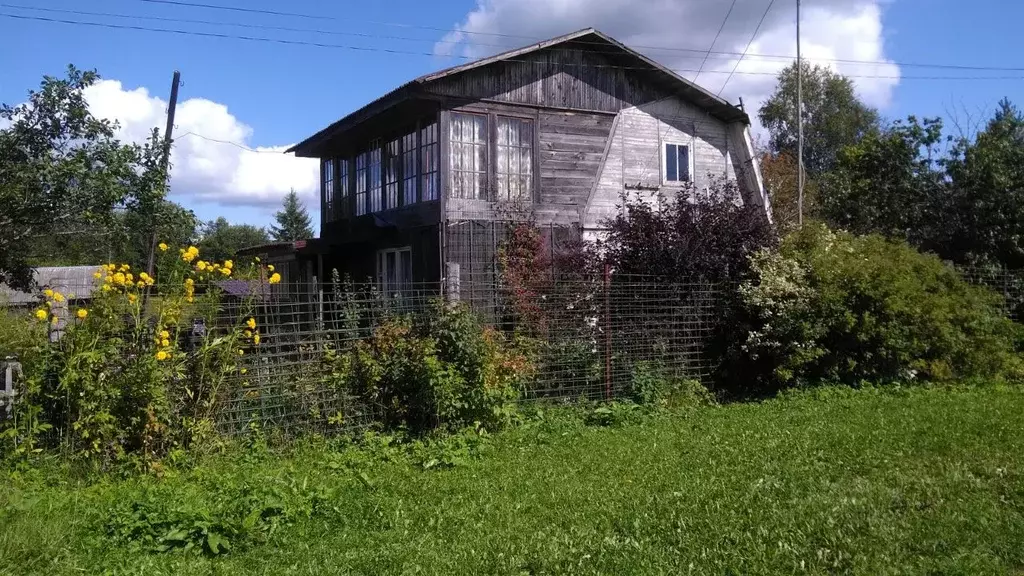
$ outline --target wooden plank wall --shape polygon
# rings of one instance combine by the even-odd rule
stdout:
[[[440,79],[431,87],[431,91],[441,95],[464,98],[487,99],[503,102],[556,108],[616,112],[627,107],[653,101],[666,95],[661,89],[641,79],[637,73],[627,67],[616,66],[607,58],[596,52],[564,47],[557,47],[516,57],[513,61],[498,62],[490,66]]]
[[[555,209],[568,212],[578,218],[580,209],[586,202],[600,171],[602,158],[610,132],[615,117],[605,114],[541,111],[539,119],[539,165],[541,180],[539,199],[544,209]]]
[[[584,225],[591,228],[599,226],[600,222],[616,213],[624,190],[632,197],[638,195],[652,202],[658,191],[665,193],[671,192],[673,188],[662,183],[662,147],[665,141],[689,145],[693,156],[694,182],[699,188],[707,185],[713,177],[735,178],[735,172],[726,164],[731,146],[725,123],[710,116],[700,109],[677,98],[669,98],[620,111],[606,161],[601,169],[598,181],[584,215]]]

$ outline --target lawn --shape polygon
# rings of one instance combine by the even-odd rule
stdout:
[[[625,410],[585,414],[552,410],[515,429],[482,440],[471,435],[411,451],[376,439],[360,450],[323,442],[307,442],[284,453],[251,448],[203,458],[199,464],[173,466],[162,479],[132,477],[84,482],[58,470],[9,473],[0,480],[0,573],[9,574],[632,574],[1024,574],[1024,390],[983,389],[835,392],[796,395],[766,402],[639,416]]]

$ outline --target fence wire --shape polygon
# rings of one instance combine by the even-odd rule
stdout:
[[[182,319],[178,347],[187,354],[197,335],[209,337],[251,315],[258,323],[262,342],[239,360],[242,369],[231,375],[217,399],[214,418],[217,429],[224,434],[245,434],[253,424],[287,433],[316,432],[359,432],[379,421],[386,407],[375,405],[351,391],[343,374],[336,373],[337,357],[370,337],[385,320],[400,315],[426,314],[438,302],[462,302],[470,308],[481,323],[510,336],[528,334],[536,345],[535,365],[522,395],[523,401],[565,401],[610,399],[628,394],[638,366],[654,366],[665,378],[690,378],[706,382],[716,368],[716,359],[706,352],[708,344],[723,327],[718,324],[721,288],[704,282],[666,283],[652,277],[597,273],[553,274],[533,286],[510,286],[493,266],[466,261],[465,272],[437,283],[406,283],[384,294],[377,283],[292,283],[218,292],[213,314]],[[1020,322],[1024,315],[1024,271],[989,268],[960,268],[960,273],[969,283],[986,286],[1001,297],[1007,315]],[[93,285],[54,285],[69,298],[52,308],[59,321],[50,329],[50,339],[58,346],[78,307],[89,307]],[[42,299],[0,304],[0,313],[29,315]],[[18,387],[0,381],[0,418],[9,411]],[[187,369],[171,387],[188,387],[197,376]],[[14,358],[6,358],[0,372],[6,381],[14,377]],[[9,351],[0,350],[0,360]]]
[[[1018,270],[999,267],[977,267],[959,267],[958,270],[963,278],[968,282],[975,285],[985,286],[1001,297],[1003,310],[1006,315],[1015,321],[1019,322],[1024,321],[1024,270]]]
[[[180,319],[178,349],[186,355],[196,353],[198,339],[213,337],[253,316],[259,328],[261,343],[248,349],[217,395],[214,419],[217,429],[224,434],[244,434],[254,425],[284,432],[356,432],[378,422],[384,409],[353,393],[337,367],[338,358],[369,338],[390,317],[429,314],[433,306],[458,302],[468,307],[481,324],[505,334],[509,343],[518,336],[528,335],[534,362],[521,396],[524,401],[552,400],[565,401],[609,399],[629,393],[631,380],[639,365],[647,365],[666,378],[706,379],[715,367],[703,349],[714,328],[717,288],[702,282],[666,284],[651,278],[596,274],[549,280],[526,288],[505,285],[500,276],[481,279],[468,275],[444,283],[404,283],[391,293],[382,292],[377,283],[289,283],[244,293],[217,292],[213,312]],[[90,286],[60,288],[77,296],[54,311],[60,319],[50,332],[56,346],[78,307],[89,306]],[[196,385],[198,368],[190,361],[177,381],[169,383],[171,396]],[[27,306],[20,313],[28,315],[34,306]]]

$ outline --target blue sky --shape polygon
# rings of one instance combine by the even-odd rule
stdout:
[[[438,56],[439,52],[473,56],[592,25],[632,45],[649,46],[651,56],[679,70],[697,68],[704,56],[683,50],[708,47],[721,26],[715,51],[742,51],[769,0],[739,0],[723,28],[728,0],[528,0],[344,2],[257,0],[206,0],[216,4],[315,15],[319,18],[301,18],[208,9],[135,0],[0,0],[0,14],[264,37],[362,47],[370,50],[315,47],[92,27],[0,17],[0,55],[4,72],[0,81],[0,101],[17,104],[44,74],[61,74],[67,63],[98,70],[104,78],[117,81],[96,94],[96,108],[121,119],[129,138],[159,123],[174,68],[183,72],[180,102],[190,102],[181,114],[175,154],[174,197],[207,219],[223,214],[231,220],[267,224],[280,196],[293,186],[315,207],[315,168],[273,152],[249,154],[232,145],[179,135],[187,131],[252,147],[279,147],[294,143],[412,77],[463,60]],[[960,121],[982,121],[1001,97],[1020,100],[1024,80],[1024,60],[1013,47],[1019,22],[1024,20],[1024,3],[979,0],[969,4],[945,0],[804,0],[807,55],[819,58],[890,61],[885,65],[833,64],[847,74],[886,77],[856,79],[866,98],[888,117],[947,115],[954,110]],[[792,55],[793,0],[778,0],[753,43],[751,54]],[[781,59],[748,58],[724,95],[743,98],[749,107],[771,92],[771,71],[784,63]],[[699,82],[718,90],[736,56],[715,54],[706,64]],[[903,62],[1015,68],[1019,71],[982,71],[903,66]],[[131,15],[136,18],[104,17],[14,8],[10,5]],[[226,23],[328,30],[335,34],[230,27]],[[1008,80],[923,79],[919,77],[965,77],[969,76],[1012,76]],[[207,20],[219,25],[158,21],[151,18]]]

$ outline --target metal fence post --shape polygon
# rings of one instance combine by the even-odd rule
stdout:
[[[9,356],[4,359],[4,374],[3,391],[0,395],[0,404],[3,408],[3,415],[5,419],[10,419],[13,415],[13,406],[17,393],[14,386],[15,373],[20,378],[23,374],[21,366],[14,356]]]
[[[611,401],[612,395],[612,377],[611,354],[611,310],[610,306],[611,268],[610,264],[606,263],[604,269],[605,314],[605,389],[606,399]]]

